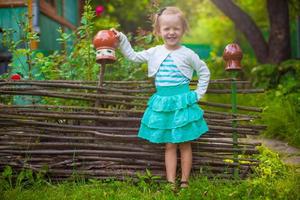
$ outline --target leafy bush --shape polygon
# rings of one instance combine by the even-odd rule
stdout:
[[[262,116],[262,122],[269,126],[265,132],[265,136],[273,137],[286,140],[291,144],[298,146],[300,146],[300,125],[299,121],[300,117],[300,61],[294,60],[288,60],[276,66],[268,64],[256,66],[252,71],[253,76],[252,77],[255,86],[262,87],[268,90],[265,96],[261,99],[263,103],[264,109]]]
[[[252,77],[254,85],[258,87],[262,87],[268,89],[280,89],[280,92],[283,92],[284,95],[291,93],[299,92],[300,90],[300,79],[299,81],[300,73],[300,61],[298,60],[288,60],[278,65],[274,65],[270,64],[259,65],[253,68],[252,73]]]
[[[264,98],[264,102],[265,106],[261,121],[266,125],[267,125],[267,129],[264,133],[266,136],[275,138],[282,139],[289,142],[291,144],[300,147],[300,125],[299,121],[300,117],[300,112],[299,108],[300,102],[300,98],[299,94],[291,94],[286,96],[278,95],[281,93],[277,91],[269,91]]]
[[[249,181],[250,191],[256,196],[260,197],[259,199],[266,199],[261,197],[266,197],[272,199],[295,199],[299,198],[298,194],[294,192],[300,182],[296,179],[299,175],[294,174],[295,172],[283,164],[279,157],[279,155],[269,150],[264,147],[259,148],[260,153],[257,157],[260,161],[259,166],[255,168],[255,178]]]

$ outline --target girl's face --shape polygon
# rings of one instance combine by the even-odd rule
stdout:
[[[179,16],[175,14],[165,14],[167,15],[163,15],[159,16],[159,34],[162,38],[164,42],[166,48],[170,50],[174,50],[180,47],[180,44],[179,44],[184,33],[183,26],[182,22]]]

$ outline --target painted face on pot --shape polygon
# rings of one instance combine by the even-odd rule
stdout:
[[[184,30],[182,21],[178,15],[174,14],[167,14],[159,16],[159,34],[162,38],[164,42],[166,48],[170,50],[174,50],[179,48],[181,39],[184,33]]]

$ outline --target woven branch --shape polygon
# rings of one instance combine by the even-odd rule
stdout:
[[[164,176],[164,145],[151,144],[137,137],[138,129],[142,115],[146,106],[146,101],[154,90],[153,82],[149,80],[143,81],[105,81],[99,85],[97,81],[82,81],[57,80],[53,81],[0,81],[0,94],[7,95],[28,95],[86,101],[91,106],[37,105],[6,105],[0,104],[0,169],[8,164],[19,170],[26,168],[39,172],[46,164],[49,168],[48,174],[59,181],[70,177],[75,173],[86,177],[101,178],[114,177],[120,179],[124,179],[129,176],[135,178],[137,172],[143,173],[147,167],[153,174]],[[251,168],[260,162],[250,156],[258,153],[256,147],[261,143],[250,143],[239,141],[233,142],[232,138],[234,133],[240,138],[244,138],[248,135],[257,135],[266,126],[250,124],[252,120],[258,119],[260,115],[246,114],[231,114],[231,104],[211,102],[200,102],[199,104],[208,107],[204,115],[210,130],[200,138],[192,142],[193,152],[193,171],[201,171],[208,176],[215,174],[228,178],[232,177],[234,169],[239,169],[242,178],[251,172]],[[206,93],[215,94],[231,94],[230,86],[233,79],[210,80],[211,85]],[[247,94],[264,92],[260,89],[251,89],[249,81],[234,80],[238,86],[238,93]],[[255,112],[261,112],[260,108],[244,106],[238,106],[238,111]],[[196,88],[197,81],[191,81],[191,88]],[[216,107],[228,110],[228,112],[215,111]],[[237,128],[232,127],[232,122],[237,122]],[[236,157],[236,155],[245,155],[245,158]],[[96,107],[93,106],[96,100]]]

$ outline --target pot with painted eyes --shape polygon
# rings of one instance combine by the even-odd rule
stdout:
[[[115,50],[118,44],[118,40],[114,32],[109,30],[100,30],[95,36],[93,40],[93,44],[96,50],[96,59],[97,63],[103,64],[106,63],[112,63],[116,61],[116,59]]]

